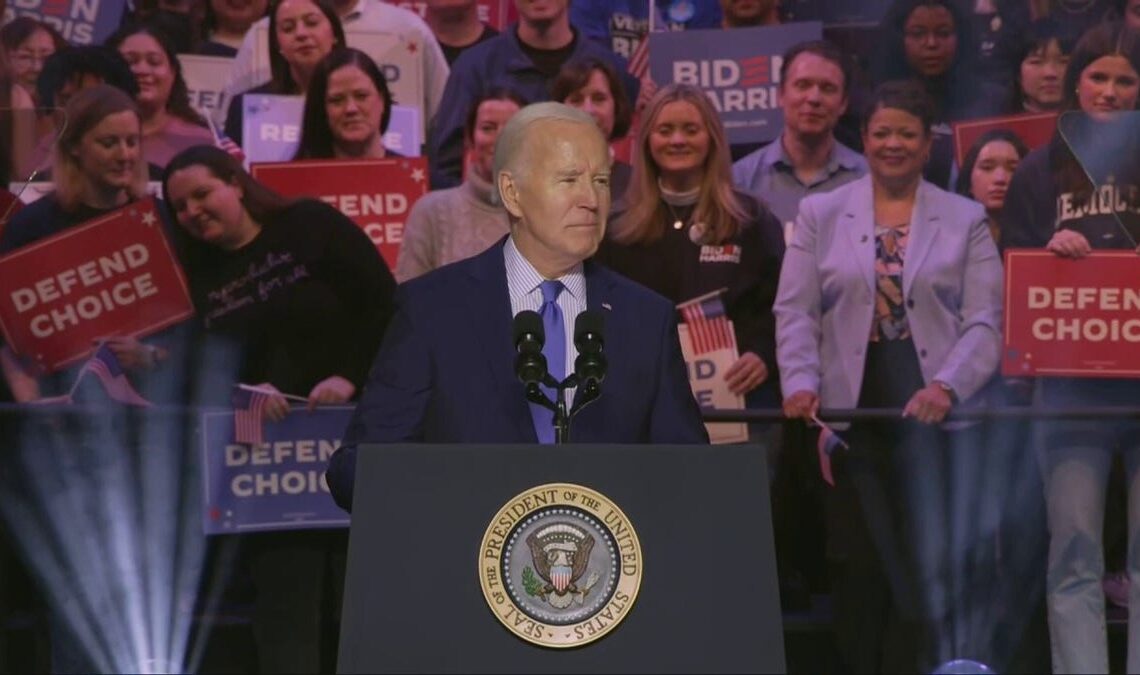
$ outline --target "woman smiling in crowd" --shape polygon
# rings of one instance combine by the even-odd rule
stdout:
[[[204,119],[190,106],[188,90],[172,43],[166,34],[152,27],[143,25],[124,29],[108,40],[108,46],[116,48],[129,65],[139,87],[136,98],[142,117],[144,159],[160,169],[177,153],[195,145],[214,142]]]
[[[733,187],[728,144],[719,118],[705,94],[694,86],[673,84],[663,88],[648,102],[635,148],[634,170],[629,190],[615,209],[620,212],[596,256],[601,262],[679,304],[724,289],[722,300],[728,317],[733,321],[740,357],[723,375],[731,393],[744,395],[751,406],[777,406],[774,321],[771,310],[784,249],[782,229],[775,217],[756,199]]]
[[[906,419],[859,421],[843,434],[852,450],[835,457],[835,489],[827,492],[828,531],[838,648],[844,667],[852,672],[927,672],[958,653],[978,654],[983,648],[952,628],[964,608],[985,603],[986,578],[964,579],[965,561],[989,541],[973,528],[974,485],[967,477],[981,464],[973,453],[981,446],[978,430],[944,431],[938,427],[954,404],[970,402],[992,378],[1000,355],[1002,269],[980,205],[923,181],[922,173],[933,143],[934,105],[919,83],[889,82],[876,89],[862,135],[870,175],[828,192],[803,199],[781,275],[776,305],[778,352],[786,415],[811,422],[821,408],[901,408]],[[892,623],[906,630],[887,631]]]

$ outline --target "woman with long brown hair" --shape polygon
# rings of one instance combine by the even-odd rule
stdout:
[[[731,392],[745,396],[749,406],[773,406],[779,404],[775,362],[775,327],[772,308],[785,246],[779,222],[759,200],[733,187],[728,141],[715,110],[699,87],[674,84],[660,89],[646,107],[634,152],[633,172],[628,193],[617,201],[614,225],[596,255],[601,262],[679,304],[723,289],[722,301],[728,317],[733,323],[740,357],[724,375]]]
[[[108,85],[98,85],[79,92],[69,100],[65,110],[68,123],[62,130],[54,148],[53,191],[17,212],[0,234],[0,255],[9,252],[115,210],[145,196],[147,169],[142,157],[140,115],[135,103],[125,92]],[[17,400],[22,402],[65,392],[70,383],[70,371],[39,379],[17,368],[18,361],[7,357],[4,370]],[[153,367],[165,354],[130,337],[108,338],[108,344],[127,370]]]

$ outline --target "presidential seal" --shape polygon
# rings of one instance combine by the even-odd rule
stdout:
[[[534,487],[510,499],[493,518],[483,538],[478,564],[481,587],[491,610],[502,624],[522,639],[545,647],[564,648],[588,644],[606,635],[628,615],[637,596],[642,575],[642,555],[638,538],[626,515],[604,495],[580,485],[557,483]]]

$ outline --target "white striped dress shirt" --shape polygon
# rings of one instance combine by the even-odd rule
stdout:
[[[518,250],[512,237],[508,237],[503,249],[512,316],[526,310],[538,311],[543,303],[541,283],[546,280]],[[573,341],[575,321],[578,315],[587,309],[586,286],[582,264],[578,263],[568,274],[558,278],[565,288],[558,296],[557,303],[562,311],[565,334],[566,354],[565,375],[573,374],[577,351]],[[566,389],[567,406],[573,402],[574,389]]]

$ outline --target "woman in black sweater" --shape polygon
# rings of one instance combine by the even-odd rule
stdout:
[[[254,180],[231,155],[213,146],[198,146],[179,153],[167,167],[162,185],[170,213],[190,239],[182,244],[182,261],[206,337],[194,362],[199,364],[199,401],[226,397],[236,381],[307,397],[309,406],[345,403],[357,396],[393,310],[394,279],[371,241],[354,223],[327,204],[311,199],[287,200]],[[319,672],[322,642],[334,645],[312,627],[334,625],[333,609],[340,601],[335,590],[343,579],[347,545],[347,530],[318,530],[253,534],[243,539],[256,592],[252,626],[263,672]],[[290,410],[284,397],[273,397],[264,412],[271,419],[279,419]]]

